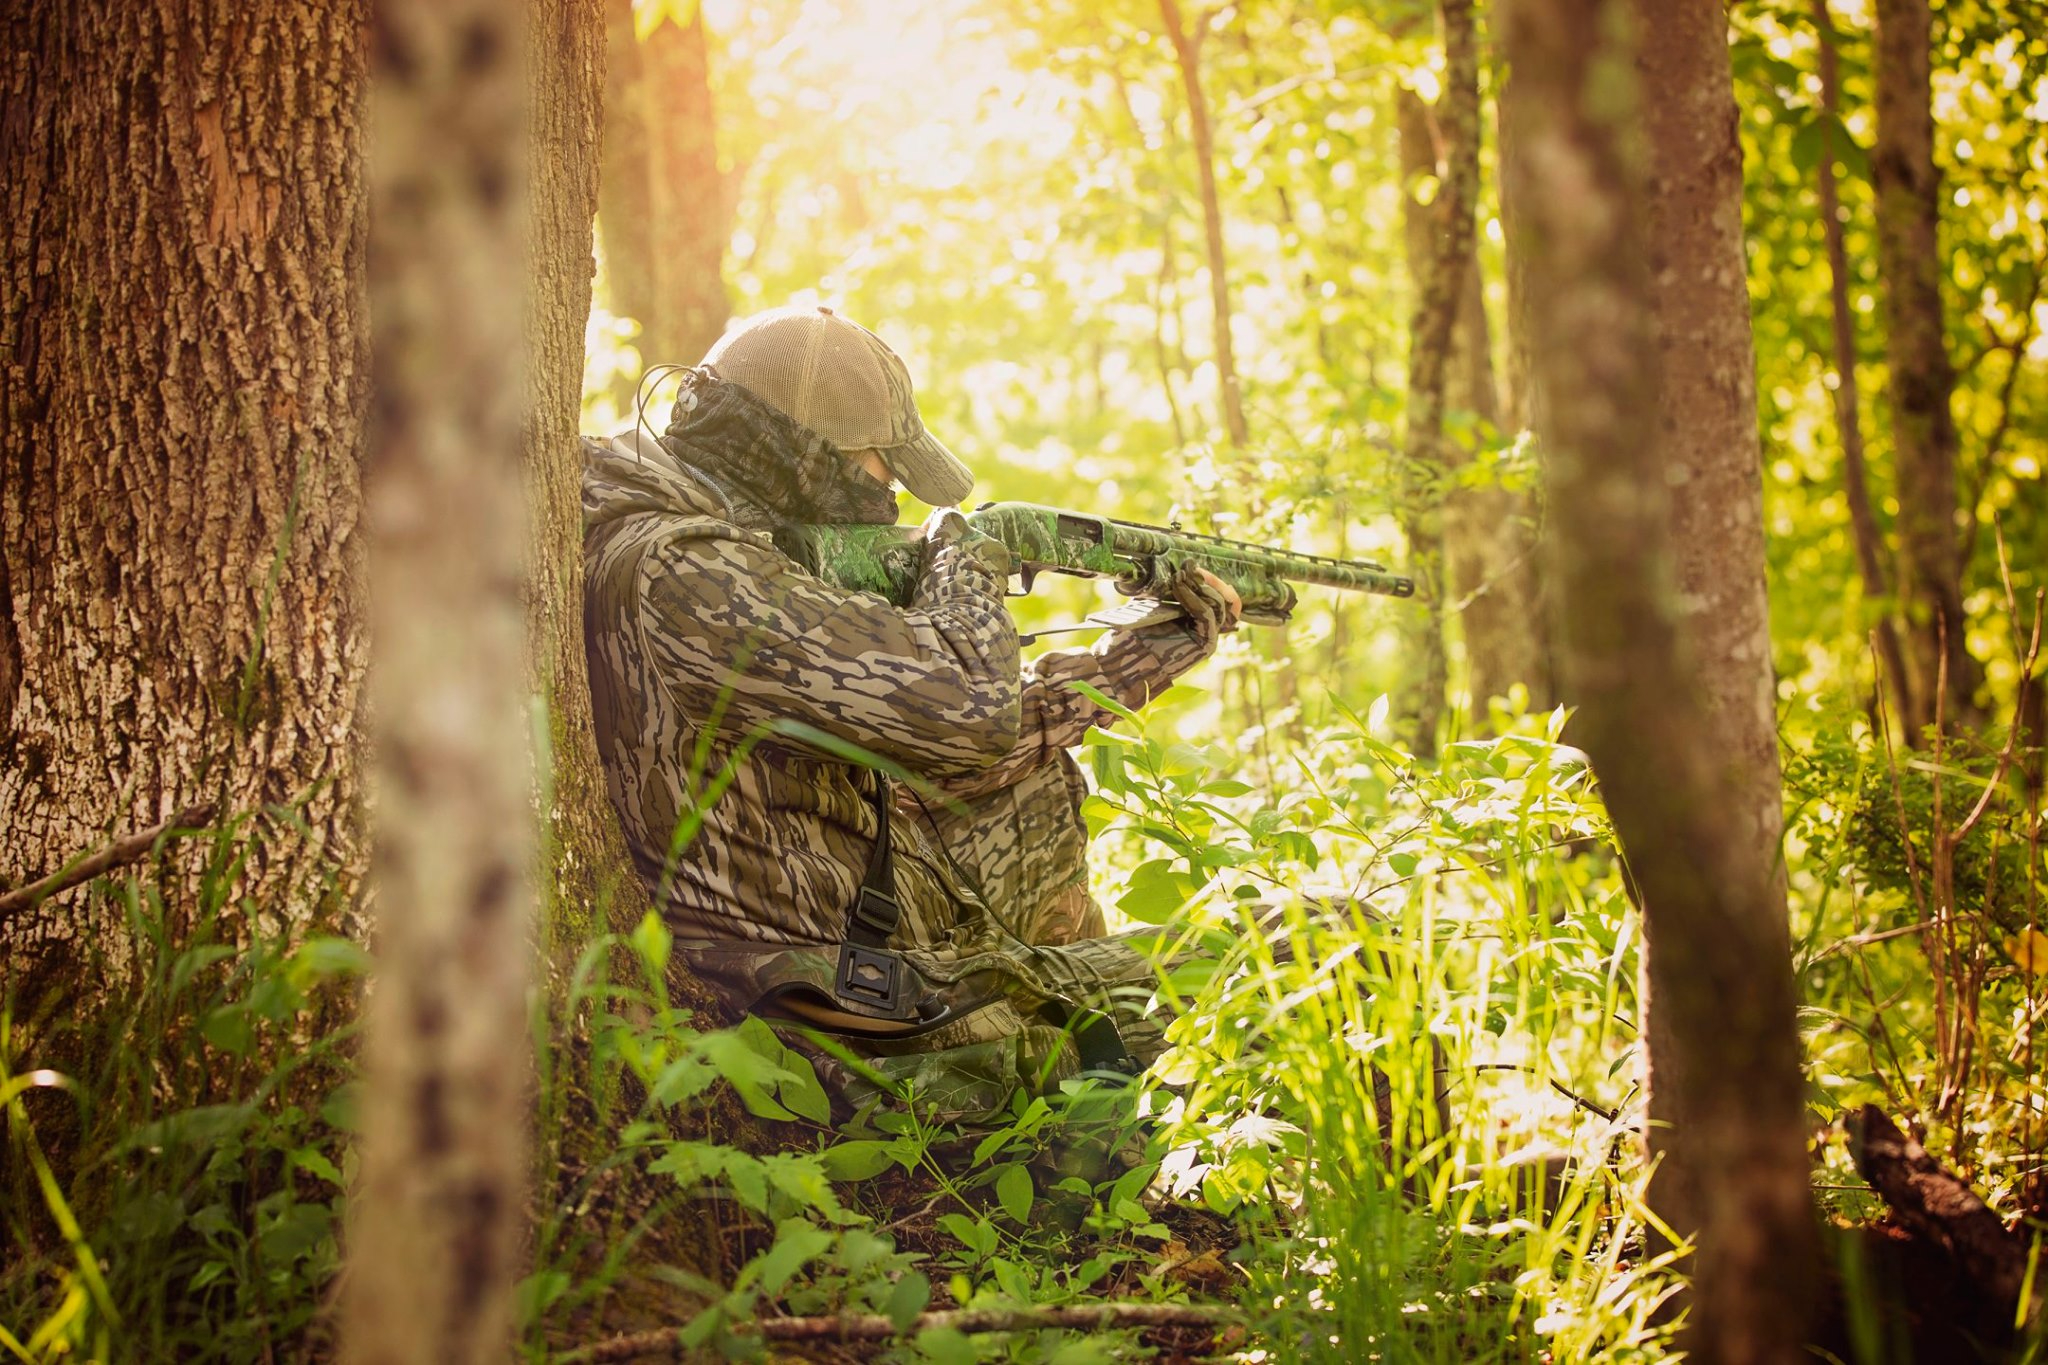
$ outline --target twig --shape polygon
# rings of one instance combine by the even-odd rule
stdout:
[[[1013,1309],[946,1310],[921,1313],[900,1331],[891,1317],[875,1314],[804,1317],[762,1318],[749,1325],[746,1333],[771,1341],[815,1341],[882,1340],[944,1327],[964,1334],[1050,1329],[1106,1330],[1133,1327],[1215,1327],[1239,1321],[1231,1310],[1197,1305],[1141,1303],[1107,1303],[1092,1305],[1044,1305]],[[687,1350],[675,1328],[620,1336],[553,1357],[562,1365],[597,1365],[646,1357],[680,1358]]]
[[[171,830],[201,828],[214,816],[216,805],[208,802],[181,810],[166,821],[117,840],[98,852],[88,855],[53,873],[15,889],[0,894],[0,920],[115,868],[148,856],[162,837]]]
[[[1808,968],[1814,967],[1839,952],[1877,944],[1908,935],[1922,932],[1931,927],[1931,921],[1922,921],[1885,930],[1853,935],[1835,942],[1814,956],[1804,965]]]
[[[1578,1106],[1593,1113],[1609,1123],[1616,1122],[1620,1111],[1604,1107],[1572,1090],[1553,1078],[1545,1078],[1549,1087]],[[1475,1071],[1506,1070],[1536,1075],[1535,1068],[1519,1064],[1505,1063],[1484,1063],[1473,1066]]]

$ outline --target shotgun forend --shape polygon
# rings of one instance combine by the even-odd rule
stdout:
[[[1373,562],[1341,560],[1082,512],[1020,502],[986,503],[965,517],[976,531],[1004,544],[1014,556],[1027,593],[1041,571],[1112,580],[1126,596],[1163,595],[1181,566],[1194,565],[1214,573],[1240,594],[1246,621],[1284,623],[1296,602],[1293,583],[1406,597],[1414,595],[1414,582]],[[909,604],[923,559],[915,528],[902,526],[823,525],[800,528],[796,556],[821,576],[845,588],[878,593],[899,606]]]

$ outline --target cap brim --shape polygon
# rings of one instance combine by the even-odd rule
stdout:
[[[952,506],[961,503],[973,489],[974,479],[972,472],[928,431],[922,431],[911,440],[899,446],[882,449],[879,453],[891,472],[907,491],[924,503],[936,507]]]

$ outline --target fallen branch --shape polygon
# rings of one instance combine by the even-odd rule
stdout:
[[[881,1340],[944,1327],[964,1334],[1051,1329],[1103,1330],[1134,1327],[1215,1327],[1237,1322],[1237,1316],[1228,1309],[1186,1304],[1107,1303],[1094,1305],[1050,1305],[1013,1309],[979,1309],[924,1312],[900,1331],[891,1318],[874,1314],[835,1316],[765,1318],[746,1325],[745,1333],[771,1341],[832,1341]],[[653,1356],[680,1357],[686,1350],[675,1328],[625,1335],[553,1357],[561,1365],[599,1365]]]
[[[2016,1305],[2025,1275],[2027,1257],[2024,1245],[1963,1180],[1946,1170],[1873,1104],[1844,1119],[1856,1168],[1909,1230],[1948,1252],[1960,1269],[2001,1305]]]
[[[216,807],[213,803],[203,803],[179,811],[166,821],[117,840],[98,852],[86,856],[52,874],[0,894],[0,920],[113,869],[148,856],[161,838],[173,829],[203,827],[214,815]]]

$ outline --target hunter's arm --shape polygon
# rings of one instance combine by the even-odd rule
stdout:
[[[1090,648],[1052,651],[1034,660],[1024,672],[1021,701],[1021,722],[1016,746],[990,766],[940,784],[948,794],[967,800],[1007,785],[1081,741],[1090,728],[1109,725],[1116,717],[1069,684],[1087,683],[1129,710],[1138,710],[1214,651],[1216,632],[1188,620],[1108,632]]]
[[[650,665],[683,713],[705,717],[719,713],[722,736],[731,741],[779,719],[796,720],[935,778],[972,773],[1008,755],[1018,735],[1020,678],[1017,634],[1001,599],[1001,582],[972,555],[950,545],[937,551],[909,609],[896,608],[878,596],[839,589],[808,575],[771,547],[749,539],[695,537],[671,541],[652,550],[641,563],[640,622]]]

